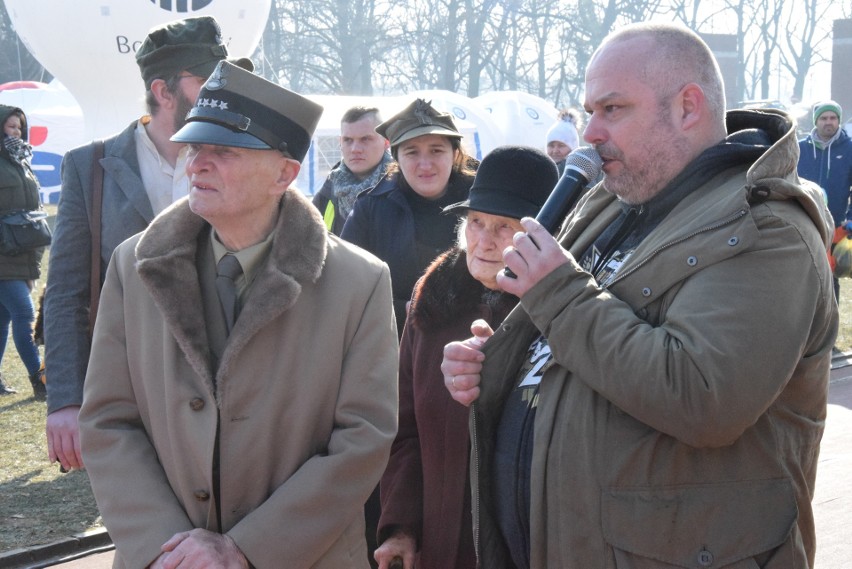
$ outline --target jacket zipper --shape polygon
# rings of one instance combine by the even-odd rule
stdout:
[[[699,234],[717,229],[734,222],[747,214],[747,210],[742,209],[734,214],[712,225],[697,230],[688,234],[681,238],[663,245],[654,250],[638,263],[627,271],[618,275],[604,288],[610,288],[619,281],[622,280],[646,264],[659,253],[666,249],[681,243]]]
[[[481,566],[480,551],[480,538],[479,540],[481,522],[480,515],[480,457],[478,447],[477,416],[478,404],[474,402],[471,408],[471,423],[472,427],[471,446],[471,450],[473,457],[474,478],[472,479],[477,480],[475,494],[477,495],[471,497],[473,513],[473,519],[476,520],[473,529],[474,549],[477,562],[477,566]],[[471,489],[473,495],[474,489],[472,484]]]

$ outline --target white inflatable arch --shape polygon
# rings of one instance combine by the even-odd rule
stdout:
[[[144,113],[144,87],[134,56],[136,50],[152,27],[170,21],[189,16],[210,15],[217,19],[231,55],[240,57],[252,54],[260,39],[269,15],[271,0],[68,0],[4,0],[15,29],[36,59],[72,93],[83,111],[87,139],[108,136],[120,130]]]

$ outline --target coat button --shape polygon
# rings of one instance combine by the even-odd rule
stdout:
[[[735,246],[738,244],[739,240],[739,238],[735,236],[733,236],[729,238],[728,242],[727,242],[729,246]]]
[[[651,288],[647,287],[646,287],[642,289],[642,295],[645,297],[649,297],[652,295],[652,291]]]
[[[697,557],[698,564],[702,567],[709,567],[713,564],[714,558],[711,552],[703,548],[698,554],[698,559]]]
[[[192,411],[199,411],[204,408],[205,404],[204,399],[197,397],[190,399],[189,405]]]
[[[689,256],[687,259],[687,264],[692,267],[696,266],[698,262],[696,257],[694,256]]]
[[[209,500],[210,498],[210,493],[204,490],[196,490],[194,493],[195,499],[200,502],[204,502]]]

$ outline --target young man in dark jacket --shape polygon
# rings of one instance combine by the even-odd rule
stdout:
[[[372,107],[355,106],[347,110],[342,117],[340,126],[341,132],[339,139],[342,159],[330,172],[319,192],[315,195],[312,201],[322,214],[327,228],[336,235],[340,236],[345,222],[359,193],[375,186],[381,179],[393,159],[389,151],[389,141],[374,130],[382,122],[378,108]]]

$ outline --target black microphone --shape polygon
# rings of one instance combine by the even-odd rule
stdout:
[[[593,147],[582,147],[573,151],[567,156],[564,172],[546,201],[535,218],[551,235],[556,233],[567,215],[577,202],[583,191],[590,181],[596,180],[600,174],[602,166],[602,159]],[[517,276],[506,266],[503,273],[513,279]]]
[[[555,234],[558,230],[568,213],[574,206],[588,183],[596,179],[600,174],[602,166],[602,160],[596,150],[592,147],[582,147],[573,151],[567,156],[564,172],[546,201],[535,218],[550,234]]]

